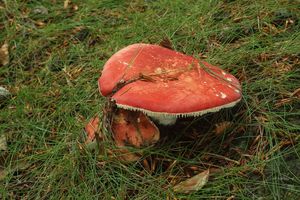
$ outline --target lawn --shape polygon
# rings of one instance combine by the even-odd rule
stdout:
[[[0,97],[0,199],[64,199],[68,198],[89,199],[272,199],[300,199],[300,0],[267,0],[263,1],[229,0],[135,0],[131,1],[97,0],[80,1],[46,0],[37,1],[23,0],[0,0],[0,46],[7,43],[9,54],[9,64],[3,63],[4,55],[0,56],[0,79],[0,85],[10,91],[11,97],[4,99]],[[156,145],[142,149],[143,155],[137,162],[124,163],[114,153],[116,149],[110,139],[101,144],[104,150],[100,152],[87,149],[82,142],[83,128],[96,113],[101,115],[105,99],[99,93],[97,83],[102,67],[111,55],[127,45],[140,42],[155,44],[170,43],[175,50],[207,61],[229,72],[240,80],[243,90],[243,97],[241,103],[231,109],[193,119],[183,119]],[[199,191],[187,194],[174,192],[173,188],[178,182],[210,168],[210,176],[206,185]]]

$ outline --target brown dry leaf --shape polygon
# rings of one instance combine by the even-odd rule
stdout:
[[[72,6],[72,10],[75,11],[77,11],[79,9],[78,4],[77,6],[76,4]]]
[[[0,66],[4,66],[8,64],[9,62],[9,55],[8,48],[8,44],[6,42],[1,46],[0,51]]]
[[[41,27],[45,26],[45,22],[44,22],[40,20],[36,21],[35,20],[35,25],[39,27]]]
[[[293,69],[293,65],[290,64],[285,62],[279,61],[281,62],[275,61],[272,65],[279,73],[283,73],[291,71]]]
[[[271,34],[269,35],[274,35],[278,34],[282,32],[285,32],[283,31],[278,29],[275,25],[264,22],[263,25],[262,29],[264,34],[268,35]]]
[[[239,16],[241,17],[236,17],[232,20],[236,23],[239,22],[245,19],[249,19],[251,17],[247,16]]]
[[[149,163],[145,158],[142,163],[143,166],[145,170],[148,170],[146,171],[151,172]]]
[[[214,133],[217,135],[220,135],[224,133],[227,129],[231,127],[233,123],[228,121],[223,121],[225,122],[221,122],[216,124],[215,125]]]
[[[268,157],[275,153],[277,151],[281,149],[286,146],[293,144],[293,141],[289,140],[284,140],[282,141],[276,145],[271,149],[270,150],[270,151],[266,153],[266,157]]]
[[[291,97],[281,99],[276,102],[278,103],[275,103],[275,107],[279,107],[284,105],[287,104],[291,103],[296,99],[300,99],[300,88],[297,89],[293,92],[288,95]]]
[[[261,53],[258,57],[258,61],[261,62],[265,62],[269,60],[274,59],[274,58],[276,55],[277,54],[273,54],[264,52],[265,53]]]
[[[291,95],[293,97],[295,97],[300,98],[300,88],[296,89]]]
[[[172,45],[173,47],[172,42],[168,39],[170,38],[163,38],[163,40],[158,44],[161,46],[172,50],[173,49]]]
[[[209,169],[206,170],[186,180],[181,182],[173,187],[174,191],[180,193],[189,193],[194,192],[199,190],[205,186],[208,181],[209,175]]]
[[[151,163],[151,171],[149,172],[153,173],[156,169],[158,162],[156,159],[153,159]]]
[[[208,57],[202,53],[200,53],[198,54],[199,58],[204,59],[206,59]]]
[[[275,103],[275,107],[277,108],[290,103],[292,102],[292,99],[290,98],[283,98],[285,99],[281,99]]]

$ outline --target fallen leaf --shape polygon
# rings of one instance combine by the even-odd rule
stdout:
[[[69,0],[65,0],[64,3],[64,9],[67,9],[71,1]]]
[[[209,175],[209,169],[206,170],[186,180],[181,182],[173,187],[174,191],[180,193],[189,193],[194,192],[199,190],[205,186],[208,181]]]
[[[11,95],[11,93],[6,89],[0,86],[0,103],[4,100],[10,97]]]
[[[3,133],[0,137],[0,150],[6,151],[7,149],[7,144],[6,137]]]
[[[8,45],[9,44],[5,43],[1,46],[0,51],[0,66],[4,66],[8,64],[9,62],[9,58]]]
[[[283,105],[291,103],[293,100],[292,98],[283,98],[285,99],[281,99],[276,102],[275,105],[276,109],[278,107],[284,106]]]
[[[235,196],[233,195],[229,197],[225,200],[234,200]]]
[[[39,20],[40,21],[36,21],[35,24],[36,26],[40,27],[45,26],[45,23],[44,22]]]
[[[172,42],[167,38],[165,38],[158,44],[161,46],[172,50],[173,48]]]
[[[202,53],[199,53],[198,55],[200,59],[206,59],[208,57]]]
[[[73,11],[77,11],[79,9],[78,5],[73,5],[72,8]]]
[[[288,98],[284,98],[279,100],[275,103],[275,107],[279,107],[284,105],[287,104],[291,103],[296,99],[300,99],[300,88],[299,88],[294,91],[295,92],[290,93]]]
[[[217,135],[220,135],[224,133],[227,129],[231,127],[233,123],[228,121],[223,121],[225,122],[221,122],[216,124],[215,125],[214,133]]]
[[[248,19],[251,17],[245,16],[240,16],[242,17],[237,17],[232,20],[236,23],[242,21],[244,19]]]
[[[143,166],[146,171],[151,172],[149,163],[145,158],[142,163]]]
[[[296,97],[300,98],[300,88],[296,89],[291,95],[292,97]]]
[[[289,71],[293,70],[293,65],[286,62],[275,61],[272,65],[273,68],[276,69],[277,72],[282,73],[291,72]]]
[[[35,14],[48,15],[48,13],[49,13],[47,8],[43,6],[39,5],[41,6],[36,6],[33,10],[32,12]]]

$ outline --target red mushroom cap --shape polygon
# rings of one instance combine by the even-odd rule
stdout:
[[[215,112],[223,108],[234,106],[241,98],[241,88],[238,80],[232,75],[227,73],[221,69],[203,61],[200,61],[192,57],[157,45],[143,44],[133,44],[115,53],[107,62],[104,67],[98,83],[101,94],[105,96],[112,95],[111,97],[116,101],[117,106],[123,108],[131,110],[138,110],[150,115],[199,116],[209,112]],[[114,93],[113,92],[118,83],[127,82],[128,82]]]

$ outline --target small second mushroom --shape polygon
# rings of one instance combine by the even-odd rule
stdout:
[[[117,146],[130,146],[137,147],[148,146],[155,143],[159,140],[160,134],[159,130],[156,126],[146,115],[141,112],[129,111],[122,109],[117,109],[112,119],[111,130],[113,134],[114,139]]]

